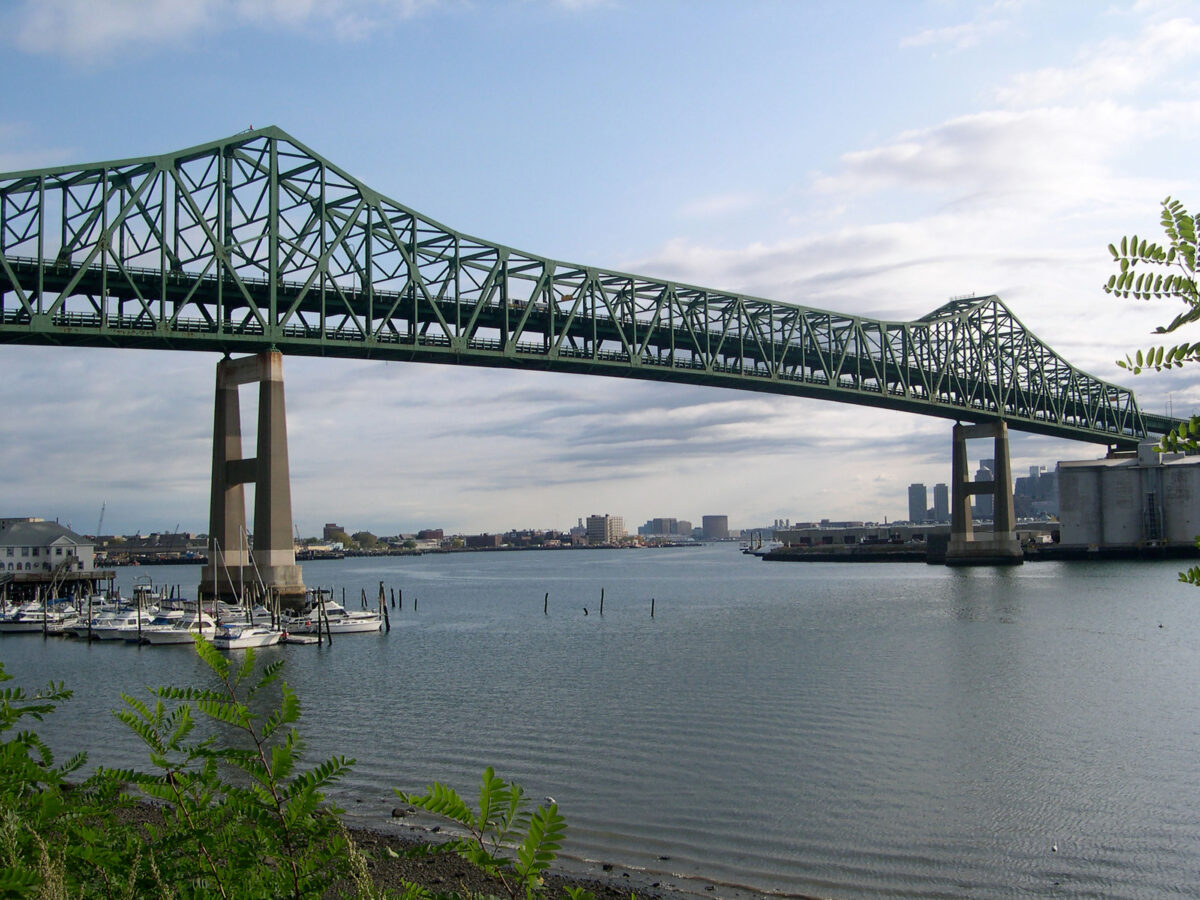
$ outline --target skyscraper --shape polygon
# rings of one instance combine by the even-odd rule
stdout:
[[[933,494],[933,500],[934,520],[937,522],[946,522],[950,520],[949,497],[948,485],[942,483],[934,485]]]
[[[908,498],[909,522],[921,522],[926,520],[928,497],[926,485],[922,483],[913,483],[908,487]]]
[[[994,510],[994,498],[992,494],[979,494],[975,496],[974,517],[980,519],[992,519]],[[994,481],[995,463],[994,459],[982,459],[974,479],[976,483]]]

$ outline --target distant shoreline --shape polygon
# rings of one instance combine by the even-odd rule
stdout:
[[[297,562],[306,562],[347,558],[441,555],[484,552],[488,553],[503,552],[591,550],[641,550],[676,549],[700,547],[707,543],[732,543],[733,541],[658,543],[645,545],[619,544],[543,546],[539,545],[519,546],[443,548],[423,550],[396,549],[335,551],[328,553],[297,553]],[[183,558],[144,557],[126,561],[108,559],[103,562],[105,567],[120,567],[174,565],[207,565],[207,556]]]

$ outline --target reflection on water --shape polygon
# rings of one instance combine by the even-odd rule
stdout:
[[[1200,764],[1196,750],[1200,595],[1176,582],[1173,564],[1046,563],[998,569],[948,569],[909,564],[768,564],[724,546],[680,550],[494,553],[306,563],[306,582],[345,587],[350,605],[384,585],[404,592],[390,634],[337,636],[332,647],[269,647],[262,656],[287,658],[286,678],[301,695],[311,760],[341,752],[359,761],[337,799],[353,816],[383,821],[395,804],[390,788],[417,789],[436,778],[471,791],[484,765],[523,783],[531,796],[554,795],[571,823],[567,854],[643,868],[669,881],[688,876],[763,890],[848,897],[1052,895],[1153,896],[1200,895]],[[78,696],[46,731],[63,752],[88,743],[96,761],[125,765],[143,762],[111,716],[120,691],[199,678],[202,667],[187,649],[93,645],[7,635],[0,643],[3,661],[24,685],[65,678]],[[195,568],[144,570],[169,583],[195,584]]]

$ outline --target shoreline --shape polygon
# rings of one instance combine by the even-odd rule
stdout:
[[[395,809],[391,819],[382,821],[374,817],[347,816],[345,809],[339,818],[350,840],[366,861],[367,871],[376,889],[401,890],[406,880],[434,891],[470,891],[472,895],[504,895],[500,883],[453,853],[412,853],[421,846],[438,846],[457,836],[451,829],[454,823],[417,811]],[[545,900],[558,900],[564,896],[563,886],[580,886],[592,892],[598,900],[630,900],[631,895],[641,900],[698,900],[702,898],[722,898],[726,900],[751,900],[763,897],[788,897],[797,900],[818,900],[805,895],[770,893],[710,882],[687,886],[685,876],[658,875],[630,866],[559,856],[545,878]],[[162,806],[152,801],[133,798],[133,805],[115,810],[119,820],[128,825],[141,826],[162,823]],[[339,884],[337,889],[353,889],[349,882]]]
[[[788,898],[792,900],[823,900],[815,895],[757,890],[744,886],[715,882],[699,876],[654,871],[609,861],[585,859],[560,853],[546,879],[547,886],[555,889],[546,893],[547,900],[557,900],[564,895],[559,889],[561,885],[580,885],[594,892],[598,900],[630,900],[631,892],[640,900],[699,900],[703,898],[720,898],[724,900],[755,900],[766,897]],[[455,823],[411,808],[397,815],[398,807],[390,819],[382,820],[372,816],[354,817],[344,810],[341,819],[355,843],[378,847],[390,863],[396,862],[381,848],[388,847],[396,851],[421,845],[437,845],[458,836]],[[451,854],[442,858],[449,862],[467,865]]]

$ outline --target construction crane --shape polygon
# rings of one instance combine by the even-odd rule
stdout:
[[[106,501],[102,501],[102,505],[95,535],[98,538],[101,534],[102,525],[106,506]]]

